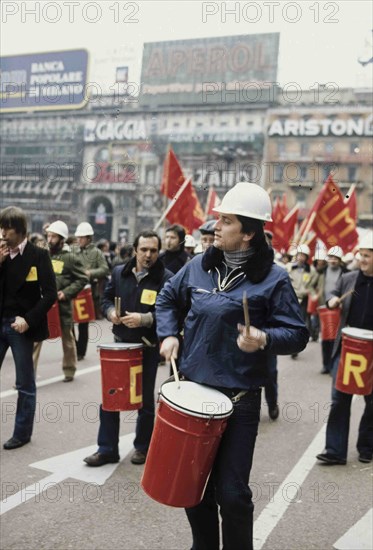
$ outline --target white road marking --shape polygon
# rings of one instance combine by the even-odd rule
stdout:
[[[291,502],[291,498],[284,498],[283,492],[289,484],[299,487],[303,484],[308,475],[317,462],[316,456],[325,446],[325,440],[326,424],[324,424],[320,431],[316,435],[300,459],[279,487],[273,498],[262,511],[258,518],[254,523],[254,550],[261,550],[270,534],[277,525],[286,511]],[[357,396],[353,395],[352,404],[356,401]]]
[[[324,447],[325,439],[326,423],[316,435],[300,459],[279,487],[273,498],[262,511],[254,524],[254,550],[261,550],[267,539],[286,511],[291,502],[291,498],[284,498],[283,491],[290,483],[297,487],[301,486],[310,472],[317,462],[316,456]]]
[[[372,541],[373,525],[373,508],[371,508],[365,515],[342,536],[333,546],[336,550],[372,550],[373,545]]]
[[[82,461],[86,456],[91,454],[96,451],[97,446],[93,445],[30,464],[31,467],[52,472],[50,475],[33,484],[25,487],[23,482],[21,485],[21,490],[5,498],[0,504],[0,515],[5,513],[33,498],[38,502],[42,493],[68,478],[73,478],[90,484],[103,485],[116,469],[119,463],[109,464],[99,467],[89,467]],[[134,432],[120,437],[119,446],[119,452],[122,460],[133,447]],[[12,482],[8,486],[3,481],[3,491],[12,491]]]
[[[57,382],[61,382],[65,376],[60,375],[41,381],[36,384],[37,388],[40,388]],[[94,366],[83,369],[76,370],[75,377],[82,376],[86,374],[100,370],[101,366],[99,365]],[[15,395],[18,395],[18,391],[14,389],[6,390],[0,393],[0,398],[3,398]]]

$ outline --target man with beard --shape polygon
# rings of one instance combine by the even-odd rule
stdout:
[[[68,230],[67,226],[63,221],[57,220],[49,225],[47,229],[47,239],[57,286],[57,296],[61,326],[61,336],[63,351],[63,359],[62,366],[64,374],[64,382],[69,382],[73,381],[77,365],[77,356],[75,340],[73,329],[73,320],[72,301],[88,282],[88,278],[85,273],[83,265],[81,261],[71,250],[65,241],[68,237]],[[41,350],[34,350],[34,357],[35,369],[37,366],[37,358]]]

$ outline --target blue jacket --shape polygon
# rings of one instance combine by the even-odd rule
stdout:
[[[256,252],[243,267],[244,274],[226,291],[217,290],[218,271],[225,268],[223,261],[223,253],[212,246],[202,255],[198,255],[167,282],[157,299],[156,306],[157,334],[160,339],[170,336],[177,336],[180,311],[187,311],[184,328],[184,342],[180,364],[180,372],[193,381],[216,387],[247,389],[259,387],[266,382],[266,366],[269,353],[286,355],[302,351],[307,345],[309,335],[301,316],[297,299],[286,271],[273,263],[273,251],[266,244],[266,249]],[[244,290],[247,294],[251,325],[268,333],[266,350],[249,353],[244,352],[239,349],[236,342],[238,334],[237,323],[244,324],[242,300]]]

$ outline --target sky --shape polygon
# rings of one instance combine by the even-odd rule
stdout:
[[[290,82],[295,82],[304,90],[310,89],[317,84],[334,83],[340,87],[361,87],[372,86],[372,63],[363,68],[356,60],[360,57],[368,58],[372,45],[372,2],[368,0],[311,1],[303,0],[294,1],[280,0],[274,1],[208,2],[197,0],[144,1],[130,2],[110,0],[93,1],[79,0],[37,1],[1,0],[1,56],[82,48],[88,49],[90,56],[90,80],[102,84],[115,81],[115,66],[129,65],[129,81],[139,83],[143,42],[274,32],[280,32],[280,45],[277,81],[283,86]]]

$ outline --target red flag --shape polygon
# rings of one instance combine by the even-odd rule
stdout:
[[[171,199],[174,197],[184,182],[185,178],[177,158],[175,154],[171,148],[170,148],[165,158],[163,169],[163,174],[161,186],[161,193]]]
[[[356,188],[356,184],[352,184],[349,190],[344,199],[344,203],[349,209],[351,218],[356,222],[357,220],[357,207]]]
[[[206,218],[210,215],[214,216],[217,220],[219,217],[219,213],[213,211],[213,209],[221,204],[221,201],[213,187],[210,187],[208,193],[206,204],[205,212]]]
[[[287,205],[287,198],[286,193],[283,193],[282,201],[281,204],[281,208],[283,213],[286,214],[289,212]]]
[[[286,216],[287,212],[287,207],[284,208],[284,206],[280,199],[277,196],[272,212],[272,229],[268,228],[266,222],[265,230],[272,231],[273,237],[272,241],[272,245],[276,250],[280,250],[283,248],[287,248],[288,244],[288,239],[287,235],[284,230],[283,221]]]
[[[173,199],[167,210],[165,217],[172,224],[176,223],[182,225],[186,229],[187,233],[192,234],[193,230],[197,229],[205,220],[205,216],[190,178],[182,186],[177,194]]]
[[[353,250],[358,241],[358,234],[356,230],[356,224],[353,218],[351,217],[349,208],[345,205],[341,191],[335,183],[331,175],[327,179],[313,207],[308,226],[308,231],[313,229],[319,239],[326,243],[330,247],[338,244],[346,252]]]

